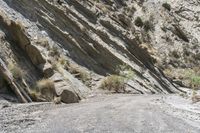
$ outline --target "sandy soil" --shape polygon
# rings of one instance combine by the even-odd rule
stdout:
[[[138,133],[156,133],[160,132],[165,133],[200,133],[200,104],[198,103],[193,104],[191,100],[183,98],[177,95],[168,95],[164,96],[162,95],[133,95],[117,94],[115,95],[107,95],[99,96],[94,98],[88,99],[77,104],[67,104],[55,105],[51,103],[42,103],[20,104],[12,104],[6,101],[2,100],[0,102],[0,132],[4,133],[5,132],[22,133],[20,132],[31,133],[54,133],[73,132],[77,133],[82,132],[95,132],[100,133],[104,132],[125,133],[133,132]]]

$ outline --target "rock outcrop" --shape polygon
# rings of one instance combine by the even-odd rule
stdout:
[[[135,74],[134,78],[127,83],[128,92],[143,94],[147,93],[151,94],[160,93],[172,93],[180,91],[173,84],[164,74],[160,68],[156,66],[156,62],[163,67],[170,57],[166,55],[174,45],[182,43],[190,44],[194,42],[196,36],[191,38],[189,33],[185,33],[186,29],[182,29],[182,26],[176,18],[176,14],[180,16],[180,12],[165,10],[160,2],[154,2],[148,1],[146,2],[126,0],[125,1],[119,0],[100,0],[99,2],[91,0],[67,0],[63,1],[45,0],[0,0],[0,31],[1,35],[0,42],[0,56],[1,62],[11,76],[5,76],[5,69],[0,69],[0,74],[7,82],[20,84],[13,90],[23,90],[28,94],[34,87],[39,80],[45,78],[53,80],[56,88],[57,95],[61,96],[61,100],[66,103],[74,102],[92,95],[97,88],[100,82],[108,75],[116,74],[118,66],[123,65],[128,66]],[[9,69],[9,64],[14,64],[23,70],[22,80],[12,79],[13,74]],[[178,36],[178,41],[174,41],[173,45],[165,49],[165,44],[161,38],[169,36]],[[134,25],[134,20],[139,16],[145,18],[143,29]],[[19,99],[24,102],[30,102],[28,96],[22,96],[26,100]],[[13,84],[8,85],[13,89]],[[159,50],[162,46],[165,50]],[[155,10],[155,6],[160,8]],[[180,65],[185,62],[179,62]]]

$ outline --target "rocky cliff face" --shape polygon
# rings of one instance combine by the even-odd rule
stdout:
[[[199,2],[194,0],[192,1],[186,1],[178,0],[176,3],[168,1],[171,6],[170,8],[163,7],[163,2],[160,0],[137,1],[129,0],[101,0],[97,1],[93,0],[67,0],[63,1],[59,0],[0,0],[0,75],[1,77],[0,88],[11,88],[22,102],[30,102],[35,99],[30,94],[41,79],[47,79],[52,81],[56,90],[56,95],[61,96],[61,100],[66,103],[75,102],[99,92],[99,86],[106,76],[111,75],[118,74],[118,66],[125,66],[135,73],[133,78],[129,79],[124,90],[122,92],[143,94],[147,93],[151,94],[158,93],[171,93],[180,91],[173,84],[162,72],[164,69],[185,68],[198,66],[199,62],[199,28],[198,24],[199,20]]]

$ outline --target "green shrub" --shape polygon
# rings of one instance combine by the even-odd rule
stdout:
[[[142,27],[143,26],[143,22],[141,18],[139,17],[138,16],[135,20],[135,25],[139,27]]]
[[[106,78],[103,82],[102,81],[101,88],[104,89],[111,91],[119,92],[120,90],[124,90],[125,86],[125,82],[124,77],[123,77],[116,75],[111,75],[107,77]]]
[[[116,72],[117,72],[119,76],[123,77],[127,80],[132,79],[133,78],[135,74],[129,66],[125,64],[117,66],[117,68]]]
[[[192,76],[191,79],[191,83],[193,87],[193,88],[200,87],[200,76]]]
[[[128,65],[124,64],[118,66],[117,67],[116,71],[117,75],[111,75],[105,78],[102,83],[100,88],[105,89],[111,91],[120,92],[124,92],[126,84],[129,81],[127,80],[133,79],[135,73],[132,70]]]
[[[171,10],[171,8],[170,4],[166,3],[163,3],[162,6],[169,11]]]
[[[144,27],[143,27],[145,31],[153,30],[153,28],[154,28],[152,23],[150,21],[146,21],[143,23]]]
[[[173,52],[171,53],[174,58],[180,58],[180,56],[178,52],[179,51],[173,50],[175,51],[171,51]]]

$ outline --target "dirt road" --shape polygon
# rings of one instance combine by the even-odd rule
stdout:
[[[0,112],[0,132],[4,132],[45,133],[78,133],[82,132],[97,133],[107,132],[120,133],[190,133],[200,133],[200,108],[199,104],[192,104],[187,100],[184,99],[179,96],[171,95],[166,96],[158,95],[143,96],[133,95],[122,95],[109,95],[92,98],[77,104],[63,105],[54,105],[49,103],[41,104],[13,105],[2,106]]]

